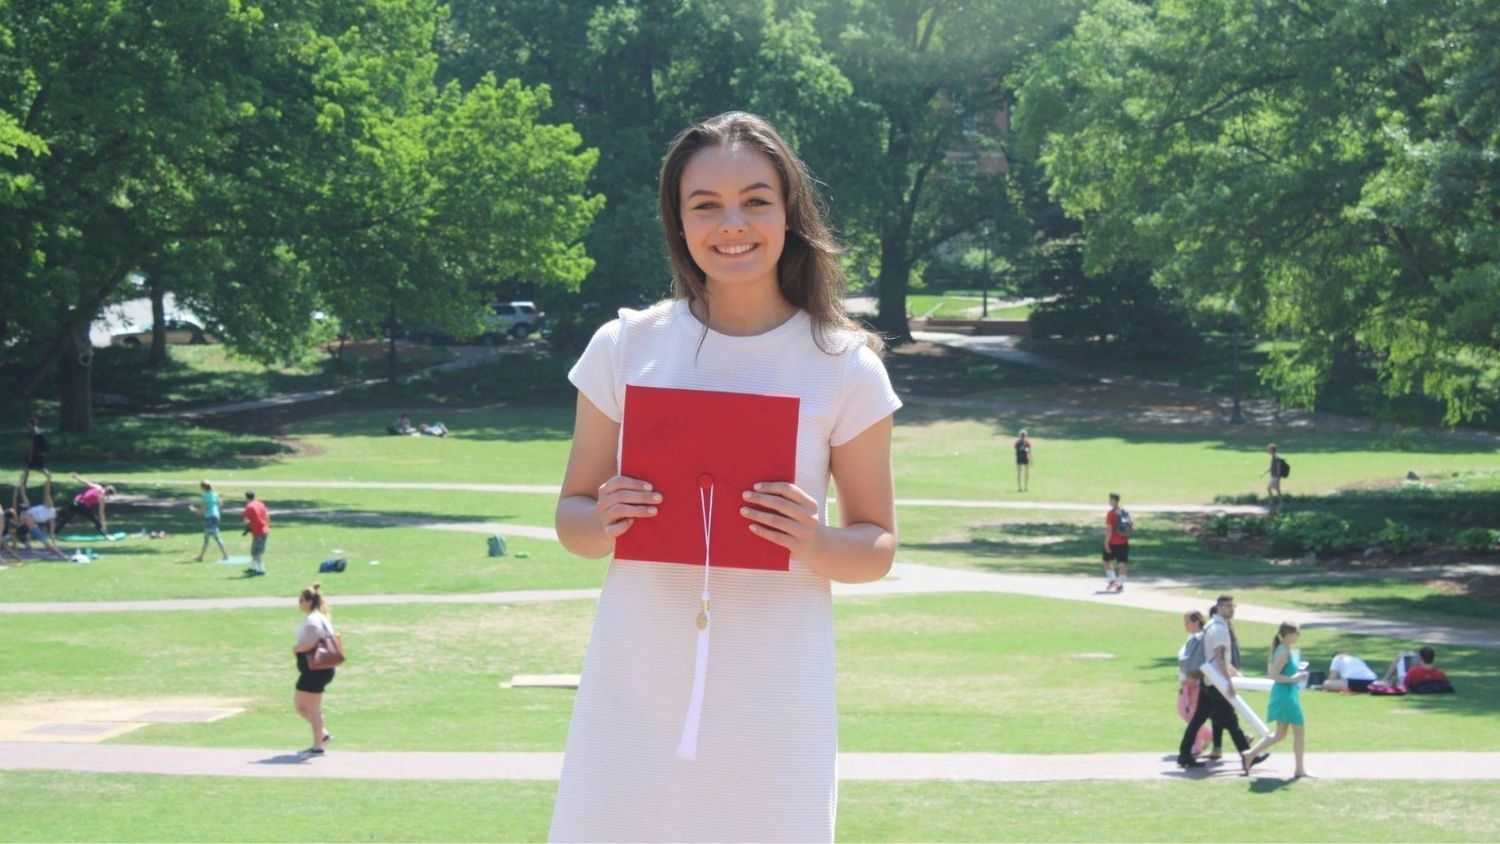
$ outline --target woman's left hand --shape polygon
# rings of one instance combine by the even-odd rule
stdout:
[[[786,482],[764,482],[755,484],[754,489],[744,493],[741,514],[751,521],[750,530],[755,534],[789,550],[792,556],[804,561],[816,557],[821,550],[824,527],[820,520],[817,503],[795,484]]]

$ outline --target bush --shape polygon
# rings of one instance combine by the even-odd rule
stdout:
[[[1372,542],[1379,544],[1395,554],[1405,554],[1418,544],[1425,541],[1428,537],[1426,530],[1395,522],[1387,517],[1384,527],[1371,536]]]
[[[1471,528],[1463,530],[1456,534],[1454,542],[1459,549],[1471,552],[1494,552],[1500,544],[1500,531],[1483,528]]]
[[[1299,554],[1311,552],[1321,555],[1342,553],[1358,549],[1360,543],[1351,530],[1348,522],[1335,516],[1319,512],[1298,512],[1276,519],[1270,528],[1271,552],[1285,554]]]

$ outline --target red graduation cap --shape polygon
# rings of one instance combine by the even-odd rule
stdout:
[[[711,487],[713,498],[709,537],[710,565],[784,571],[789,570],[789,550],[751,533],[749,520],[740,514],[743,493],[760,481],[795,481],[796,447],[800,399],[796,397],[647,387],[627,385],[622,436],[621,474],[649,482],[664,497],[655,517],[639,519],[615,541],[616,559],[704,565],[705,555],[704,507]]]

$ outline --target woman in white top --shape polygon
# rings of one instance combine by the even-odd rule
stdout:
[[[662,167],[659,200],[674,277],[675,298],[641,312],[626,311],[599,331],[569,377],[579,389],[574,439],[556,513],[558,536],[570,551],[592,559],[614,553],[616,539],[664,503],[649,479],[620,476],[617,456],[626,385],[791,396],[799,398],[795,483],[770,477],[752,489],[722,491],[739,503],[748,531],[790,551],[788,572],[613,560],[603,586],[576,701],[551,829],[552,840],[707,841],[833,840],[837,789],[831,580],[859,582],[881,579],[892,564],[896,543],[890,448],[893,414],[899,404],[876,350],[880,345],[842,312],[843,275],[808,172],[771,126],[752,114],[728,113],[692,126],[673,141]],[[712,593],[712,649],[702,646],[695,623],[704,589]],[[825,508],[830,475],[838,491],[838,520],[831,524]]]
[[[334,678],[336,668],[312,670],[308,663],[309,656],[320,640],[335,633],[329,617],[330,610],[318,582],[300,592],[299,607],[306,615],[299,629],[294,650],[298,672],[294,698],[296,710],[312,727],[313,745],[302,753],[312,755],[324,754],[324,744],[333,738],[327,729],[321,709],[322,694],[327,686]]]

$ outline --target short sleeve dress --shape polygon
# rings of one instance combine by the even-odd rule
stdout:
[[[550,834],[553,841],[832,841],[835,821],[837,737],[833,624],[829,581],[793,558],[787,572],[710,568],[713,627],[695,761],[680,760],[676,752],[692,690],[702,567],[615,559],[608,570],[596,613],[571,723]],[[770,332],[745,338],[706,331],[681,299],[627,312],[599,330],[569,378],[610,419],[622,421],[625,385],[799,396],[800,404],[796,483],[826,510],[830,452],[900,407],[880,358],[851,336],[829,336],[830,355],[814,343],[811,320],[803,311]]]
[[[1298,683],[1286,682],[1282,679],[1272,684],[1267,711],[1267,722],[1278,721],[1293,725],[1303,725],[1305,721],[1300,702],[1300,692]],[[1299,668],[1288,652],[1287,658],[1283,664],[1280,674],[1282,678],[1289,678],[1298,673]],[[1280,645],[1273,653],[1273,662],[1276,656],[1288,650],[1285,645]]]

